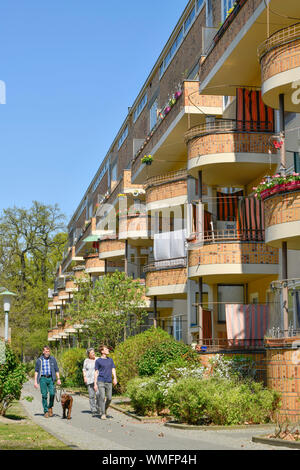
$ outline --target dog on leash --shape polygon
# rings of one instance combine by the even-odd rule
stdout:
[[[71,395],[67,394],[62,394],[61,399],[61,403],[63,411],[63,419],[66,419],[66,417],[69,421],[71,418],[71,414],[73,402],[73,398]],[[67,417],[66,414],[66,410],[67,412]]]

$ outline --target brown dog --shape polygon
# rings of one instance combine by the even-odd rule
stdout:
[[[63,410],[63,419],[66,419],[66,410],[68,410],[67,417],[67,419],[71,419],[71,413],[73,402],[73,398],[71,395],[67,394],[62,394],[61,399],[61,403]]]

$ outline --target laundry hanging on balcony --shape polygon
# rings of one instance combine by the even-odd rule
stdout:
[[[228,340],[232,340],[232,344],[239,346],[263,346],[263,342],[264,336],[268,328],[269,320],[269,305],[265,304],[225,304],[227,336]]]
[[[186,229],[171,232],[167,232],[156,234],[154,236],[154,261],[177,259],[186,257]]]
[[[239,199],[238,208],[237,232],[240,239],[246,241],[264,241],[264,206],[262,201],[255,198],[250,197],[248,198],[243,198]]]
[[[237,129],[243,131],[274,131],[274,110],[264,104],[261,95],[261,91],[251,90],[244,88],[237,88],[236,93],[236,109]]]

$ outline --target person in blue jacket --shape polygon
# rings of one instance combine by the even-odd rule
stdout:
[[[57,384],[61,385],[59,370],[56,359],[50,355],[50,350],[49,346],[44,346],[42,355],[37,359],[35,368],[34,387],[37,388],[40,384],[40,389],[42,396],[42,403],[44,411],[44,417],[47,418],[53,416],[53,409],[55,394],[55,387],[54,385],[57,379]],[[48,392],[49,394],[49,405],[48,402]]]
[[[115,387],[117,384],[116,368],[112,358],[108,357],[109,353],[109,348],[105,345],[100,345],[99,350],[101,357],[96,360],[95,365],[94,388],[96,393],[97,405],[98,410],[101,415],[101,419],[107,419],[107,411],[112,399],[112,383]]]

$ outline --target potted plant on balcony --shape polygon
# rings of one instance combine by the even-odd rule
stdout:
[[[146,164],[147,165],[151,165],[153,160],[153,157],[150,155],[145,155],[141,160],[141,162]]]
[[[275,194],[287,191],[291,191],[300,189],[300,174],[295,172],[290,175],[286,175],[276,174],[271,177],[267,176],[265,180],[262,180],[258,186],[252,189],[255,191],[255,196],[259,199],[264,199]]]

